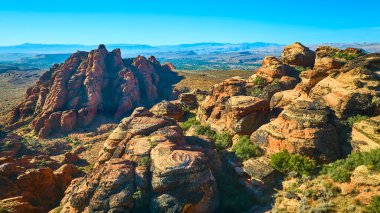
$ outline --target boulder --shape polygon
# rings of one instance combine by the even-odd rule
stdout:
[[[257,75],[259,75],[265,78],[269,81],[274,78],[280,78],[283,76],[289,75],[290,69],[289,71],[289,67],[288,67],[281,62],[280,60],[273,56],[267,56],[263,59],[262,66],[254,73]]]
[[[231,132],[243,135],[250,134],[258,128],[263,124],[267,122],[269,110],[269,103],[266,101],[259,98],[248,96],[234,96],[229,99],[226,105],[227,110],[226,111],[225,125],[225,129]]]
[[[168,101],[163,101],[153,106],[150,110],[153,114],[158,115],[164,116],[172,118],[176,120],[180,120],[182,119],[184,115],[184,111],[178,106]]]
[[[262,126],[252,134],[250,138],[252,143],[256,144],[265,151],[266,155],[274,154],[283,150],[287,150],[291,153],[304,155],[323,161],[331,161],[335,159],[339,156],[339,142],[335,128],[329,120],[329,110],[324,106],[316,102],[310,102],[302,100],[297,100],[285,109],[278,117],[269,123]]]
[[[183,93],[178,96],[178,100],[180,104],[189,109],[196,109],[198,107],[198,103],[197,94],[191,93]]]
[[[315,52],[304,46],[300,43],[299,42],[295,42],[295,43],[285,47],[281,55],[281,61],[285,64],[296,66],[299,66],[312,68],[314,67],[315,57]]]

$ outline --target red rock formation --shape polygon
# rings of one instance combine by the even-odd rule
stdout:
[[[47,156],[40,156],[34,157],[24,156],[21,158],[16,159],[12,158],[0,158],[0,200],[1,206],[12,212],[46,212],[55,207],[63,197],[65,190],[70,183],[72,179],[81,175],[81,171],[77,169],[74,165],[69,164],[65,164],[58,168],[59,163],[54,161]]]
[[[68,189],[64,198],[61,202],[62,212],[92,212],[96,211],[123,212],[135,210],[145,212],[149,211],[156,212],[212,212],[217,205],[216,184],[209,166],[210,162],[206,154],[207,150],[187,144],[182,131],[173,119],[154,115],[143,108],[137,108],[131,116],[122,120],[118,127],[114,130],[105,143],[103,149],[100,153],[98,161],[93,171],[83,178],[75,180]],[[153,204],[149,206],[147,203],[141,206],[141,202],[147,202]]]
[[[49,72],[45,73],[34,86],[28,89],[25,100],[17,107],[13,111],[9,118],[10,123],[14,123],[18,121],[23,120],[29,116],[33,116],[32,127],[39,136],[43,138],[57,132],[67,132],[71,131],[78,126],[86,126],[91,124],[97,114],[101,113],[114,116],[115,118],[119,118],[132,111],[135,106],[143,104],[153,104],[159,97],[158,89],[159,83],[159,76],[160,72],[167,72],[170,68],[161,66],[159,62],[153,57],[147,59],[143,56],[139,56],[133,60],[122,60],[119,48],[109,52],[104,45],[99,45],[99,48],[90,52],[79,52],[72,54],[62,65],[54,65]]]

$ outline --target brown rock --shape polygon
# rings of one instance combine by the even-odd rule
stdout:
[[[184,112],[181,108],[174,104],[168,101],[163,101],[153,106],[150,110],[153,114],[158,115],[164,116],[172,118],[176,120],[179,120],[183,118]]]
[[[163,67],[163,68],[169,71],[175,70],[177,68],[170,62],[166,62],[162,65]]]
[[[365,54],[365,52],[361,50],[353,48],[348,48],[344,50],[340,50],[340,49],[328,46],[321,46],[316,49],[316,54],[315,65],[314,69],[319,70],[329,70],[338,69],[342,67],[348,62],[347,58],[350,57],[354,57],[361,56]]]
[[[216,184],[209,167],[209,161],[206,150],[186,144],[182,130],[172,119],[155,115],[140,107],[130,117],[123,119],[119,125],[108,138],[104,145],[95,168],[84,178],[73,181],[61,203],[62,212],[91,212],[95,211],[122,212],[138,210],[142,211],[165,212],[169,211],[178,212],[213,212],[217,203],[216,196]],[[152,204],[151,208],[147,205],[139,207],[139,196],[143,196]]]
[[[264,76],[264,77],[268,76],[270,78],[281,78],[281,77],[289,74],[289,72],[288,68],[284,65],[283,66],[282,62],[275,57],[273,56],[267,56],[263,59],[262,66],[257,70],[256,71],[256,75]]]
[[[63,132],[68,132],[72,131],[77,123],[77,112],[73,110],[69,110],[71,111],[64,111],[61,116],[61,125],[60,131]]]
[[[281,61],[285,64],[296,66],[299,66],[312,68],[314,67],[315,57],[315,53],[311,50],[300,43],[296,42],[293,44],[285,47],[282,53],[281,57]]]
[[[380,67],[380,54],[369,54],[353,60],[339,70],[337,74],[325,78],[316,84],[314,88],[311,88],[310,97],[321,101],[335,111],[335,115],[340,118],[346,118],[354,115],[361,114],[371,116],[379,110],[379,103],[377,100],[379,99],[380,83],[378,75],[376,71],[376,67]]]
[[[283,150],[287,150],[291,153],[303,154],[323,161],[330,161],[336,159],[339,155],[339,144],[336,132],[334,126],[329,123],[329,112],[324,106],[314,102],[300,101],[295,102],[288,107],[275,119],[269,123],[262,126],[251,135],[251,139],[252,143],[259,145],[268,155],[279,152]]]

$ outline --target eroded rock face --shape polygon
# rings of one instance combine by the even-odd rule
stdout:
[[[96,115],[100,113],[113,116],[115,118],[119,118],[130,112],[138,105],[150,105],[160,98],[160,94],[158,89],[160,82],[159,73],[171,71],[169,66],[162,67],[158,61],[153,57],[147,58],[140,56],[132,60],[122,60],[119,48],[109,52],[104,45],[99,45],[99,48],[90,52],[79,52],[72,54],[62,65],[54,65],[48,72],[44,74],[34,86],[28,89],[25,99],[20,105],[15,108],[9,117],[9,122],[12,123],[23,120],[29,116],[33,116],[32,126],[34,130],[39,136],[43,138],[57,132],[67,132],[71,131],[78,126],[87,126],[93,121]]]
[[[218,131],[227,131],[234,134],[248,134],[252,132],[265,122],[269,111],[269,103],[262,99],[250,96],[246,96],[247,90],[247,81],[243,78],[234,78],[228,79],[219,84],[214,85],[211,93],[200,105],[197,116],[202,123]]]
[[[0,202],[3,207],[12,212],[46,212],[58,205],[64,194],[65,190],[72,180],[73,179],[83,174],[73,164],[65,164],[59,167],[60,164],[51,159],[47,156],[38,156],[36,157],[24,156],[21,158],[16,159],[12,158],[0,158]]]
[[[371,116],[379,112],[379,96],[380,86],[379,75],[378,73],[380,69],[380,54],[367,54],[369,55],[362,56],[351,61],[346,65],[340,69],[338,73],[325,78],[316,84],[314,88],[310,92],[311,98],[318,99],[323,102],[333,110],[338,118],[346,118],[354,115],[361,114]]]
[[[283,76],[289,75],[291,71],[288,66],[284,65],[280,60],[273,56],[266,56],[263,60],[262,65],[257,71],[256,69],[256,74],[271,79],[276,78],[280,78]]]
[[[339,155],[339,143],[335,128],[329,121],[329,112],[326,107],[318,103],[298,100],[287,108],[275,119],[269,123],[262,126],[250,136],[252,143],[259,145],[268,155],[279,152],[282,150],[287,150],[291,153],[303,154],[323,161],[330,161],[336,159]]]
[[[314,67],[315,57],[315,52],[304,46],[300,43],[296,42],[293,44],[285,47],[282,53],[281,57],[281,61],[285,64],[296,66],[299,66],[312,68]]]
[[[108,138],[99,156],[98,162],[93,171],[84,178],[76,180],[68,189],[64,198],[61,203],[62,212],[93,212],[97,211],[108,212],[127,212],[138,209],[146,211],[161,212],[212,212],[216,207],[217,203],[216,184],[209,166],[209,159],[204,148],[192,146],[186,143],[182,130],[171,118],[154,115],[150,112],[142,108],[138,108],[130,117],[123,119],[119,125]],[[141,202],[146,203],[141,206]]]
[[[344,50],[341,50],[337,48],[328,46],[321,46],[316,49],[316,54],[315,65],[314,69],[319,70],[327,70],[338,69],[342,67],[348,62],[348,58],[350,57],[354,57],[363,55],[366,53],[362,50],[353,48],[348,48]]]
[[[379,149],[380,147],[380,116],[376,116],[359,122],[358,123],[354,123],[351,134],[351,144],[353,148],[354,151],[360,152],[364,152],[369,151],[373,149]]]

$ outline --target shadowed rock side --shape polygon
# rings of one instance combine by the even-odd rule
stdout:
[[[156,102],[159,98],[169,97],[171,85],[164,83],[169,81],[168,74],[176,75],[170,71],[170,66],[166,65],[162,66],[153,56],[148,59],[142,56],[132,59],[122,60],[119,48],[109,52],[104,45],[99,45],[99,48],[88,53],[79,51],[73,54],[62,64],[53,66],[49,71],[44,74],[34,86],[28,89],[25,99],[20,105],[15,108],[9,117],[9,123],[14,123],[23,120],[33,115],[32,127],[39,137],[44,138],[56,132],[68,132],[79,126],[87,126],[92,122],[97,114],[101,113],[118,119],[130,112],[137,106],[142,105],[150,105]],[[167,80],[160,81],[160,74],[164,75]],[[169,88],[165,90],[162,89],[160,93],[160,88]]]
[[[114,130],[105,143],[99,157],[98,162],[93,171],[83,178],[75,180],[66,192],[66,195],[61,202],[62,212],[128,212],[132,210],[145,212],[149,210],[153,212],[212,212],[217,206],[217,196],[216,183],[209,166],[210,162],[207,155],[208,151],[197,146],[188,145],[181,129],[177,126],[175,121],[169,118],[154,115],[143,108],[137,108],[131,116],[122,120],[118,127]]]

